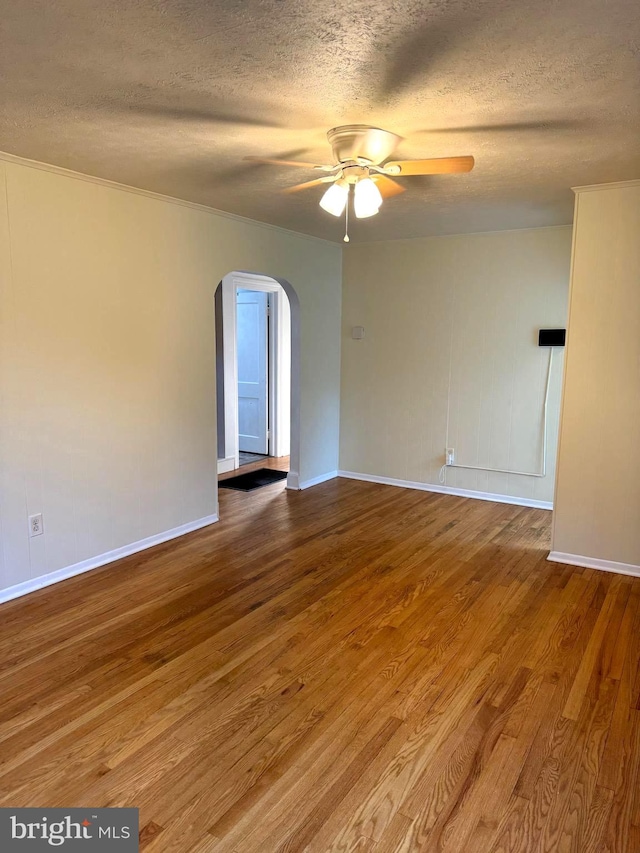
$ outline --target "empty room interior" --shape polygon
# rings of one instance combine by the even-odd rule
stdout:
[[[472,0],[327,3],[259,0],[5,0],[0,37],[0,849],[208,853],[640,853],[640,8],[635,0]]]

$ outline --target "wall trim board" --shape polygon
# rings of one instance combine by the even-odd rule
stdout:
[[[75,576],[114,562],[118,560],[187,534],[217,522],[219,518],[216,513],[140,540],[89,559],[1,590],[0,591],[0,604],[28,594],[35,591]]]
[[[174,204],[222,217],[238,222],[277,231],[292,236],[321,243],[340,246],[342,244],[302,232],[298,232],[265,222],[255,220],[188,200],[162,194],[151,190],[120,183],[116,181],[79,172],[60,166],[26,158],[6,152],[0,150],[0,161],[8,162],[75,179],[165,202]]]
[[[337,475],[340,477],[387,485],[455,496],[496,502],[546,510],[553,510],[552,502],[517,497],[456,488],[434,484],[424,483],[339,470]]]
[[[551,551],[546,559],[549,561],[604,571],[620,574],[640,577],[640,565],[636,565],[600,559],[554,551]]]
[[[298,489],[303,490],[339,477],[339,471],[332,471],[303,482],[299,482]]]
[[[219,458],[217,462],[217,470],[218,474],[229,473],[236,469],[236,461],[235,456],[231,456],[224,458]]]
[[[566,372],[567,357],[565,352],[565,359],[562,377],[556,455],[556,466],[554,486],[554,503],[557,498],[558,476],[558,461],[560,457],[562,446],[564,415]],[[571,311],[575,264],[577,227],[574,227],[572,233],[570,264],[566,338],[565,344],[567,352],[570,341],[572,327],[571,320]],[[577,223],[580,200],[580,194],[576,192],[574,200],[574,223]],[[551,533],[551,545],[553,546],[555,539],[556,513],[552,516]]]
[[[601,184],[572,187],[573,192],[577,194],[579,193],[613,189],[629,187],[635,187],[640,186],[640,179],[634,179],[632,180],[617,182],[612,182]]]
[[[290,470],[287,477],[286,482],[286,489],[296,491],[300,490],[300,485],[299,473],[296,471]]]

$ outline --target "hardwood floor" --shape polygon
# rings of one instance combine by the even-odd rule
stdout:
[[[244,463],[240,465],[240,467],[228,472],[218,475],[218,481],[231,478],[255,470],[262,468],[274,469],[289,472],[290,456],[284,456],[282,457],[262,457],[258,460]]]
[[[302,493],[286,492],[282,482],[251,493],[221,492],[221,523],[0,607],[0,806],[139,806],[143,849],[148,853],[323,853],[327,851],[492,853],[550,851],[631,853],[640,850],[640,580],[548,563],[549,512],[336,479]]]

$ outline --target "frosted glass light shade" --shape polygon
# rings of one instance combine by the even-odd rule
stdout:
[[[358,181],[355,186],[354,207],[355,214],[357,218],[366,218],[375,215],[378,211],[383,199],[374,181],[370,178],[365,178]]]
[[[340,216],[344,210],[348,196],[348,183],[339,181],[332,184],[324,194],[319,203],[322,208],[334,216]]]

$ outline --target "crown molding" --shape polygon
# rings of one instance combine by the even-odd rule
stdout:
[[[520,228],[498,229],[469,232],[460,232],[448,234],[429,235],[379,240],[359,241],[343,245],[343,250],[348,251],[353,247],[370,247],[385,243],[403,243],[430,240],[444,240],[468,237],[479,237],[500,234],[532,232],[538,232],[544,230],[573,229],[573,222],[568,223],[536,226],[528,226]]]
[[[86,174],[52,164],[26,158],[6,152],[0,151],[0,162],[7,162],[94,184],[185,207],[238,222],[274,231],[290,236],[324,244],[341,246],[337,242],[328,240],[312,235],[294,231],[279,226],[245,217],[195,202],[120,183],[115,181]]]
[[[584,192],[590,192],[621,188],[636,187],[640,186],[640,179],[633,179],[635,180],[605,183],[601,184],[572,187],[573,192],[577,194]]]

